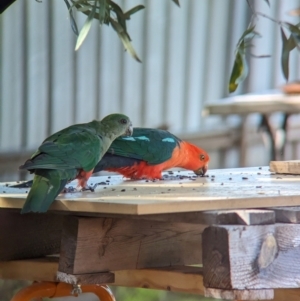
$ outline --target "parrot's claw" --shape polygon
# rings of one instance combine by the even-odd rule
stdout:
[[[96,188],[98,185],[98,183],[94,184],[96,185],[90,186],[86,185],[86,186],[82,188],[82,192],[83,191],[91,190],[89,191],[94,192]]]
[[[77,189],[71,186],[69,187],[65,187],[63,191],[61,192],[64,193],[70,193],[77,192]]]

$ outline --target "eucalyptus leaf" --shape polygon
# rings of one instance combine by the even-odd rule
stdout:
[[[99,0],[99,7],[100,5],[99,12],[99,20],[100,24],[103,24],[105,20],[106,14],[106,0]]]
[[[68,9],[70,17],[70,21],[72,30],[75,34],[77,37],[79,34],[76,22],[74,18],[72,8],[69,3],[68,0],[64,0]]]
[[[126,19],[124,13],[119,5],[114,2],[110,0],[109,1],[109,3],[111,6],[112,11],[114,11],[116,15],[118,22],[123,28],[125,32],[127,32]],[[129,34],[128,36],[129,40],[130,40]]]
[[[179,0],[172,0],[172,1],[180,7],[180,5]]]
[[[141,61],[135,51],[128,37],[128,34],[125,32],[123,27],[117,22],[114,19],[110,18],[110,22],[114,30],[116,31],[124,46],[124,47],[133,58],[139,62],[141,62]]]
[[[245,30],[240,38],[238,42],[238,46],[243,40],[249,40],[254,38],[255,37],[260,37],[260,34],[258,32],[254,31],[255,27],[255,25]]]
[[[234,63],[230,78],[229,85],[229,92],[231,93],[235,91],[240,83],[247,77],[248,73],[248,66],[244,49],[244,41],[242,41],[239,48],[237,49]]]
[[[300,29],[298,28],[298,24],[296,25],[291,24],[291,23],[286,22],[284,23],[285,25],[289,30],[293,36],[296,42],[299,43],[300,43]]]
[[[134,7],[126,12],[124,15],[127,20],[130,19],[130,16],[135,13],[145,8],[146,7],[142,5],[138,5]]]
[[[91,27],[92,22],[95,14],[97,1],[95,1],[95,3],[88,17],[85,22],[83,27],[80,32],[76,42],[75,51],[77,51],[80,47],[85,39]]]
[[[281,66],[283,74],[286,80],[288,80],[289,76],[289,57],[290,51],[288,48],[288,40],[284,32],[282,27],[279,29],[281,30],[282,46],[281,62]]]
[[[268,5],[270,8],[270,4],[269,0],[264,0]]]

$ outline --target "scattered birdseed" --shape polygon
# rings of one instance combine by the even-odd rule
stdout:
[[[232,180],[232,178],[229,178],[229,180]]]
[[[259,173],[258,171],[257,175],[261,175],[260,171]]]
[[[96,184],[100,185],[106,185],[108,183],[104,182],[100,182]]]
[[[127,189],[122,189],[121,192],[125,192],[126,190]]]
[[[259,167],[260,171],[262,168],[263,167]]]
[[[283,179],[280,177],[276,177],[276,179]]]
[[[262,188],[262,186],[256,186],[256,188]]]
[[[133,188],[134,191],[137,191],[137,188]]]
[[[246,177],[242,177],[243,180],[248,180],[248,178]]]
[[[224,185],[222,182],[221,185]]]

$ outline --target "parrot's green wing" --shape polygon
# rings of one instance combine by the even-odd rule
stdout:
[[[101,158],[103,155],[103,139],[96,131],[85,124],[81,125],[74,125],[54,134],[46,139],[38,149],[38,151],[20,168],[25,169],[58,169],[81,168],[86,171],[92,170]]]
[[[164,162],[170,159],[175,148],[180,145],[181,140],[167,131],[163,130],[154,129],[148,128],[134,128],[133,133],[131,137],[120,137],[113,141],[108,151],[110,153],[115,155],[137,159],[145,161],[151,165],[159,164]]]

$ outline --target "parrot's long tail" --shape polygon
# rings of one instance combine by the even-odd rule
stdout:
[[[10,187],[15,188],[27,188],[32,187],[33,181],[34,180],[30,180],[28,181],[12,185],[8,186]]]
[[[21,214],[32,212],[46,212],[52,203],[58,195],[64,188],[68,181],[67,179],[61,179],[59,172],[55,170],[41,170],[37,171],[34,177],[32,186],[30,190],[25,203],[21,211]]]

